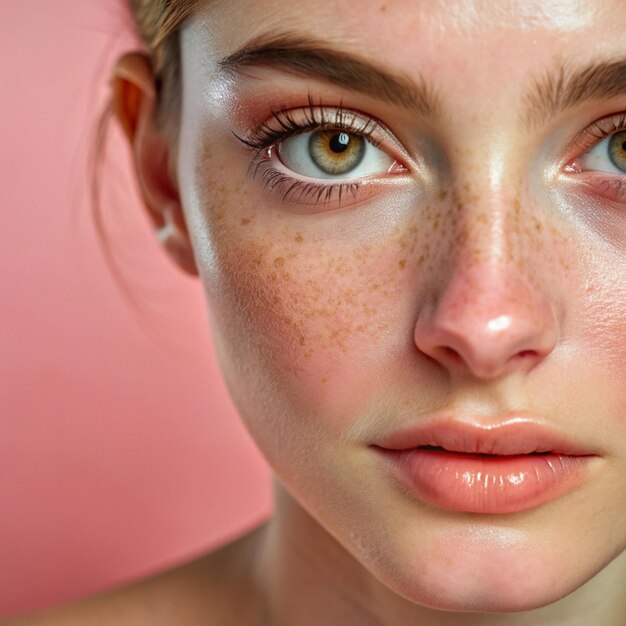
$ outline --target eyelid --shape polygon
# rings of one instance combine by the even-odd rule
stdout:
[[[572,141],[567,151],[569,154],[575,150],[580,151],[576,158],[582,156],[580,152],[584,153],[593,147],[602,140],[613,134],[626,129],[626,111],[612,114],[595,121],[580,132]]]
[[[374,146],[387,152],[395,159],[401,162],[408,170],[412,169],[412,160],[408,152],[390,129],[379,120],[372,116],[353,109],[346,108],[341,105],[335,106],[316,104],[310,98],[308,106],[292,108],[274,112],[269,119],[254,126],[247,139],[234,134],[240,141],[258,153],[279,142],[294,136],[322,129],[339,129],[362,136]]]
[[[248,148],[254,152],[247,171],[253,180],[259,179],[265,189],[278,194],[283,202],[292,206],[291,210],[298,210],[321,204],[328,210],[344,208],[372,197],[392,183],[397,183],[406,178],[400,175],[415,172],[414,161],[393,132],[387,126],[371,115],[339,105],[335,106],[314,103],[309,95],[308,106],[294,107],[271,113],[270,118],[253,126],[245,138],[232,131],[233,135]],[[274,163],[273,154],[281,142],[309,132],[324,129],[335,129],[362,136],[374,148],[385,152],[389,158],[396,162],[402,171],[388,171],[350,179],[320,179],[302,176],[291,170],[285,171]]]

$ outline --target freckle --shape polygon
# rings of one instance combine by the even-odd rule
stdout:
[[[468,235],[466,231],[461,231],[463,232],[457,232],[455,239],[455,242],[457,246],[464,245],[468,239]]]
[[[222,220],[224,217],[224,213],[222,212],[217,212],[215,215],[215,220],[218,221]]]
[[[297,243],[301,243],[305,240],[304,239],[301,233],[297,232],[294,238],[294,239]]]
[[[374,283],[370,288],[371,291],[375,291],[379,289],[379,285],[378,283]]]
[[[285,262],[285,261],[284,257],[276,257],[273,262],[276,267],[279,267],[284,266]]]
[[[447,195],[448,192],[445,190],[440,190],[438,194],[438,197],[439,201],[442,201],[446,199]]]
[[[327,384],[328,382],[328,378],[326,377],[322,377],[320,381],[323,384]]]
[[[364,245],[354,251],[353,255],[356,260],[362,260],[366,259],[370,256],[371,250],[371,245]]]
[[[406,259],[400,259],[398,263],[400,269],[403,270],[405,269],[406,265]]]
[[[248,225],[250,222],[251,221],[250,218],[241,218],[241,225]]]

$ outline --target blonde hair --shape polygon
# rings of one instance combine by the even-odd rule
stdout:
[[[181,67],[179,34],[181,26],[200,4],[200,0],[128,0],[127,6],[132,16],[137,34],[143,43],[150,57],[154,73],[157,104],[155,123],[159,129],[166,131],[171,141],[175,141],[177,137],[181,98]],[[113,117],[113,102],[111,97],[95,125],[90,157],[87,164],[90,183],[90,200],[97,237],[105,261],[132,310],[143,318],[143,314],[135,304],[134,290],[129,285],[113,252],[115,237],[109,230],[104,211],[102,176],[110,123]]]
[[[156,89],[159,100],[157,123],[161,127],[168,119],[177,118],[180,102],[180,56],[179,31],[182,24],[194,11],[200,0],[129,0],[130,9],[134,19],[138,33],[148,49],[152,62],[156,83]]]

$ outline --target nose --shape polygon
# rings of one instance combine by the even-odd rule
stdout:
[[[473,256],[468,249],[458,253],[447,278],[430,304],[423,307],[418,316],[414,332],[414,343],[420,351],[433,359],[453,374],[468,374],[480,379],[492,379],[514,371],[528,372],[539,365],[554,349],[558,341],[559,329],[557,317],[549,292],[542,289],[519,269],[519,263],[515,263],[501,254],[485,255],[478,261],[475,248]]]

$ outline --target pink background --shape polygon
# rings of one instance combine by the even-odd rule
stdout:
[[[199,284],[174,270],[157,246],[138,202],[133,184],[124,173],[129,164],[116,127],[111,134],[111,159],[103,180],[115,192],[107,197],[106,216],[112,232],[112,247],[136,303],[126,303],[100,252],[86,190],[86,155],[97,115],[103,101],[110,62],[133,41],[122,32],[125,21],[119,0],[6,0],[0,3],[0,75],[3,81],[0,102],[0,516],[0,616],[59,603],[139,577],[203,551],[264,518],[270,511],[269,473],[228,399],[212,353],[203,295]]]

